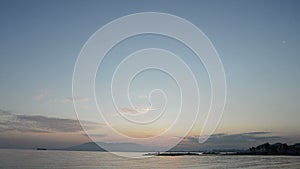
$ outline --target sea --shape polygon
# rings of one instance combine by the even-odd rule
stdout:
[[[0,168],[7,169],[100,169],[104,168],[129,169],[133,169],[150,168],[154,169],[161,168],[267,168],[265,169],[274,168],[296,168],[300,169],[300,156],[246,156],[226,155],[222,156],[218,155],[196,156],[157,156],[135,159],[117,156],[108,152],[98,152],[76,151],[63,151],[45,150],[47,151],[27,150],[0,149]],[[145,153],[134,153],[141,156]],[[131,154],[135,152],[127,152]]]

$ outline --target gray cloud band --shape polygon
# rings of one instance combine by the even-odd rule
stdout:
[[[77,59],[73,75],[73,82],[72,87],[73,97],[82,97],[95,98],[91,104],[91,111],[94,116],[107,123],[109,132],[121,137],[126,137],[126,139],[133,142],[137,140],[142,140],[160,143],[160,139],[168,135],[168,131],[157,136],[148,138],[135,138],[120,134],[109,123],[101,110],[101,106],[98,105],[95,93],[95,79],[97,72],[99,66],[106,54],[117,44],[125,39],[136,35],[149,34],[156,34],[170,37],[181,42],[191,49],[199,58],[202,62],[209,76],[211,88],[211,102],[209,111],[201,131],[199,141],[201,143],[205,142],[208,138],[215,130],[222,116],[226,99],[226,80],[223,66],[217,52],[212,44],[202,31],[190,22],[182,18],[170,14],[150,12],[140,13],[125,16],[117,19],[105,25],[97,31],[91,36],[83,47]],[[74,105],[79,121],[86,118],[87,113],[84,108],[86,106],[81,102],[74,101]],[[174,122],[171,127],[171,131],[176,131],[177,128],[181,128],[185,131],[179,132],[181,138],[187,135],[195,123],[188,123],[187,126],[178,126],[179,123]],[[191,119],[185,119],[194,122],[198,112],[198,103],[195,103],[194,113]],[[173,141],[165,151],[179,143],[181,139]],[[185,121],[182,118],[189,116],[180,116],[180,111],[176,120]],[[86,130],[87,135],[89,135],[91,139],[95,141],[91,133]],[[157,66],[153,67],[163,71],[165,65],[161,67]],[[192,77],[190,81],[184,83],[191,83],[195,85]],[[198,96],[198,89],[195,88],[197,96]],[[104,148],[105,150],[105,145],[98,145]],[[125,82],[126,85],[131,82]],[[117,91],[112,91],[112,94]],[[154,50],[156,53],[158,50]],[[94,113],[101,112],[98,114]],[[182,98],[182,100],[187,98]]]
[[[5,111],[4,111],[0,109],[0,132],[17,131],[24,132],[28,132],[53,133],[58,132],[71,133],[75,133],[82,132],[82,126],[85,126],[85,129],[98,129],[102,127],[104,125],[100,124],[86,121],[81,121],[81,125],[76,119],[67,119],[57,118],[42,116],[18,115],[17,115],[11,112]]]

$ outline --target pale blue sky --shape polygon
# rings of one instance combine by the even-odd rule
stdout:
[[[300,124],[299,126],[300,110],[299,98],[300,94],[300,47],[300,5],[299,1],[254,0],[250,1],[243,0],[239,1],[195,1],[110,1],[15,1],[1,0],[0,5],[0,94],[0,109],[12,111],[17,114],[34,115],[40,115],[63,118],[77,118],[72,106],[67,97],[72,97],[72,77],[75,61],[82,47],[88,38],[103,25],[122,16],[138,12],[165,12],[184,18],[196,25],[205,33],[212,42],[217,50],[223,63],[227,77],[228,89],[227,104],[218,132],[235,133],[251,131],[265,131],[300,136]],[[196,80],[203,82],[204,98],[208,85],[206,75],[202,74],[204,69],[195,64],[190,60],[191,67],[200,75]],[[157,42],[156,37],[149,37],[149,41],[133,47],[134,48],[144,47],[154,42],[158,46],[164,44],[162,40]],[[170,45],[165,45],[166,48],[179,49]],[[107,60],[113,63],[119,60]],[[182,58],[189,62],[189,58]],[[109,72],[109,68],[102,67]]]

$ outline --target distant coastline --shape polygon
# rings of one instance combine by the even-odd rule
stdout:
[[[148,153],[144,155],[163,156],[181,156],[186,155],[184,156],[193,155],[200,155],[204,156],[209,155],[288,155],[299,156],[300,154],[300,143],[299,143],[292,145],[288,145],[285,143],[281,143],[269,144],[268,142],[258,146],[249,148],[248,150],[233,152],[228,152],[212,151],[208,151],[200,153],[194,152],[167,152],[159,153],[161,152],[153,153]]]
[[[172,151],[172,150],[165,152],[156,151],[152,150],[148,150],[138,151],[139,152],[150,152],[143,155],[150,156],[195,156],[200,155],[204,156],[211,155],[291,155],[300,156],[300,143],[295,144],[291,145],[287,145],[286,143],[279,143],[271,144],[267,142],[267,143],[262,144],[255,147],[252,147],[246,150],[235,150],[233,149],[229,150],[224,150],[190,151]],[[49,149],[41,147],[35,149],[37,150],[52,150],[75,151],[94,151],[105,152],[106,150],[99,147],[97,143],[91,142],[87,142],[89,143],[84,143],[79,145],[65,148],[57,149]],[[115,147],[114,151],[127,152],[138,152],[136,151],[128,151],[137,148],[136,150],[142,150],[141,145],[129,143],[106,143],[106,145],[110,145],[111,147]],[[128,147],[131,146],[130,149]],[[127,149],[125,148],[123,147],[127,147]]]
[[[297,143],[293,145],[288,145],[285,143],[280,143],[270,144],[267,142],[256,147],[252,147],[245,151],[234,153],[237,155],[298,155],[299,157],[300,153],[300,143]]]

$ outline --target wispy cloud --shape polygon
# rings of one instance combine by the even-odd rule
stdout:
[[[260,135],[271,134],[271,132],[249,132],[245,133],[242,134],[246,135]]]
[[[84,97],[65,97],[62,101],[63,103],[67,103],[80,102],[86,102],[92,100],[90,98]]]
[[[146,95],[140,95],[136,97],[146,99],[149,97]]]
[[[102,138],[108,136],[105,134],[90,134],[86,135],[88,134],[83,134],[84,136],[96,138]]]
[[[42,90],[40,90],[34,97],[34,99],[38,100],[42,100],[43,99],[49,95],[49,91],[44,89]]]
[[[127,107],[120,108],[119,107],[118,112],[130,115],[138,115],[143,114],[149,112],[147,111],[157,110],[157,108],[149,107],[144,107],[140,106],[140,107],[131,108]]]
[[[0,110],[0,132],[12,131],[31,132],[41,132],[45,133],[62,132],[81,132],[83,131],[80,124],[77,120],[71,119],[56,118],[43,116],[16,115],[8,111],[6,111]],[[88,129],[97,129],[102,127],[102,124],[91,122],[85,121],[81,123]]]

